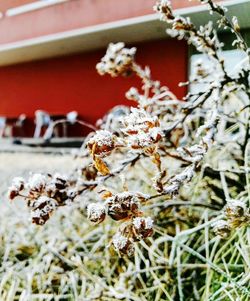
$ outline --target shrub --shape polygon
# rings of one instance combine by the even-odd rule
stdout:
[[[138,283],[133,285],[140,291],[139,295],[149,300],[225,300],[216,298],[220,295],[233,300],[240,295],[240,300],[247,300],[250,294],[244,269],[245,265],[233,252],[239,238],[245,246],[248,238],[247,227],[250,221],[249,202],[250,189],[249,180],[249,99],[250,95],[249,78],[249,52],[247,44],[242,37],[237,19],[227,17],[226,8],[214,3],[210,0],[199,1],[208,5],[210,12],[218,15],[217,27],[231,31],[234,36],[233,46],[244,53],[244,59],[236,70],[227,70],[222,52],[223,46],[218,37],[216,27],[210,22],[204,26],[196,27],[190,19],[174,15],[169,0],[157,1],[155,8],[162,20],[169,24],[168,34],[176,38],[185,40],[208,58],[209,64],[197,60],[194,72],[188,82],[180,84],[192,87],[184,98],[180,100],[164,86],[152,79],[149,67],[142,68],[135,60],[136,48],[125,48],[124,43],[110,44],[105,55],[97,66],[97,70],[101,75],[122,76],[137,75],[142,81],[141,90],[133,87],[125,94],[127,98],[135,102],[135,108],[117,107],[110,111],[98,124],[99,129],[86,138],[79,155],[83,159],[80,167],[72,174],[66,178],[59,175],[33,175],[27,180],[16,178],[9,190],[10,200],[20,196],[24,198],[31,212],[33,222],[40,225],[45,223],[57,208],[76,202],[79,197],[89,200],[86,206],[86,217],[93,223],[111,225],[109,251],[114,256],[112,248],[121,256],[130,257],[138,274]],[[131,298],[132,294],[119,293],[119,288],[111,294],[116,299]],[[224,244],[228,246],[227,257],[216,257],[215,251],[224,249]],[[243,264],[242,275],[239,281],[237,268]],[[158,293],[151,292],[149,286],[156,287],[160,283]],[[212,286],[210,269],[215,272]],[[200,261],[206,266],[206,274],[200,271],[203,267]],[[167,274],[169,283],[165,283],[162,276]],[[195,269],[190,271],[188,265],[193,265]],[[138,255],[141,259],[138,265]],[[196,278],[200,272],[201,278]]]

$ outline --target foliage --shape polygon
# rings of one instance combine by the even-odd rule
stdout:
[[[216,13],[219,17],[217,24],[219,28],[229,29],[235,37],[233,45],[244,53],[244,60],[233,70],[227,70],[222,53],[223,45],[218,39],[216,27],[211,22],[197,28],[190,19],[174,15],[169,0],[158,1],[154,8],[171,27],[167,31],[171,36],[185,40],[208,58],[209,64],[200,61],[196,62],[195,71],[188,82],[180,84],[191,87],[184,100],[178,100],[173,93],[152,78],[149,67],[142,68],[135,60],[136,48],[128,48],[122,43],[110,44],[105,55],[97,66],[97,70],[101,75],[108,74],[113,77],[134,74],[142,79],[141,90],[133,87],[126,94],[127,98],[135,101],[136,107],[130,109],[122,107],[114,108],[99,123],[99,130],[87,137],[80,153],[81,163],[75,172],[68,176],[34,174],[27,180],[21,178],[15,179],[9,190],[10,200],[19,197],[24,198],[31,212],[33,222],[40,225],[45,223],[58,207],[77,203],[77,200],[85,200],[86,217],[97,226],[91,241],[92,246],[78,253],[78,264],[86,274],[86,266],[90,269],[86,277],[99,288],[96,300],[246,300],[250,299],[249,282],[249,222],[250,218],[249,205],[250,200],[249,171],[249,101],[250,97],[249,80],[249,54],[248,47],[242,37],[237,19],[227,17],[225,8],[208,0],[199,1],[209,6],[210,13]],[[100,256],[94,263],[82,263],[82,259],[90,249],[93,256]],[[99,263],[99,268],[96,275],[91,274]]]

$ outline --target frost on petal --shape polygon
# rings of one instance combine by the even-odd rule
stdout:
[[[137,196],[136,193],[128,192],[124,191],[126,192],[119,193],[111,197],[106,200],[106,204],[108,209],[108,214],[112,219],[117,220],[121,220],[126,218],[137,213],[139,208],[141,196]]]
[[[88,142],[88,146],[93,156],[94,155],[103,155],[107,154],[113,150],[115,146],[116,135],[115,137],[111,132],[104,130],[100,130],[96,132],[94,136],[90,138]]]
[[[133,219],[133,225],[134,225],[136,229],[140,229],[142,226],[146,229],[152,229],[153,227],[153,221],[151,217],[147,217],[145,218],[141,217],[137,217]]]
[[[127,144],[131,147],[135,149],[141,148],[145,148],[151,146],[156,143],[160,140],[162,136],[162,132],[159,121],[157,117],[153,117],[144,110],[143,109],[131,108],[131,113],[127,116],[121,119],[123,126],[124,126],[122,130],[127,137]]]
[[[111,132],[104,130],[98,130],[100,131],[96,131],[95,135],[91,138],[90,137],[89,144],[91,144],[95,143],[99,146],[104,146],[102,145],[108,146],[112,146],[113,144],[113,137]]]
[[[118,251],[122,249],[127,245],[128,239],[129,238],[127,238],[121,234],[119,233],[117,233],[113,238],[113,244],[116,251]]]

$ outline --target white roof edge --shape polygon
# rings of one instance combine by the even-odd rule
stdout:
[[[37,44],[45,42],[49,42],[71,37],[74,37],[82,35],[95,33],[97,32],[104,31],[116,28],[139,24],[152,21],[159,21],[159,16],[155,13],[148,15],[130,18],[106,23],[94,25],[68,31],[56,33],[34,38],[23,40],[16,42],[8,43],[0,45],[0,51],[10,49],[15,49],[19,47],[31,46]],[[204,11],[208,11],[206,5],[198,5],[200,6],[195,6],[184,8],[174,10],[177,15],[187,15],[197,13]],[[220,2],[224,5],[228,7],[234,5],[242,3],[246,3],[250,0],[229,0],[231,1],[226,1]]]
[[[50,6],[62,3],[67,1],[69,0],[47,0],[45,1],[33,1],[33,2],[11,8],[8,9],[5,14],[6,16],[10,17],[22,14],[36,10],[37,10]]]
[[[163,22],[159,21],[159,16],[156,14],[150,14],[148,15],[142,16],[116,21],[86,27],[58,33],[48,35],[0,45],[0,66],[5,65],[51,57],[58,55],[68,54],[82,51],[86,51],[103,47],[105,47],[110,41],[125,40],[125,42],[130,42],[129,35],[131,38],[131,42],[133,43],[143,41],[143,37],[148,40],[166,37],[165,30],[167,24]],[[175,10],[176,15],[181,15],[195,17],[199,17],[200,14],[207,12],[207,5],[200,5]],[[238,7],[242,4],[249,5],[250,9],[250,0],[231,0],[222,2],[220,3],[228,7]],[[138,41],[136,39],[131,33],[126,32],[126,28],[132,28],[141,31],[145,31],[145,35],[138,35]],[[73,41],[72,48],[68,47],[67,42],[69,41]],[[30,55],[22,53],[27,50],[30,51]],[[81,39],[82,47],[79,46],[79,39]],[[99,39],[99,43],[94,43],[94,41]],[[32,54],[32,50],[34,47],[35,53]],[[202,22],[206,22],[202,16]],[[53,49],[49,50],[49,44]],[[147,35],[151,33],[151,37]],[[40,47],[42,51],[38,51]],[[55,51],[57,47],[59,51]],[[43,52],[45,48],[47,52]]]

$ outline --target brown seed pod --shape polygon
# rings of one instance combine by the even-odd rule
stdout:
[[[9,189],[8,193],[8,197],[11,201],[12,200],[19,195],[19,191],[14,189]]]

